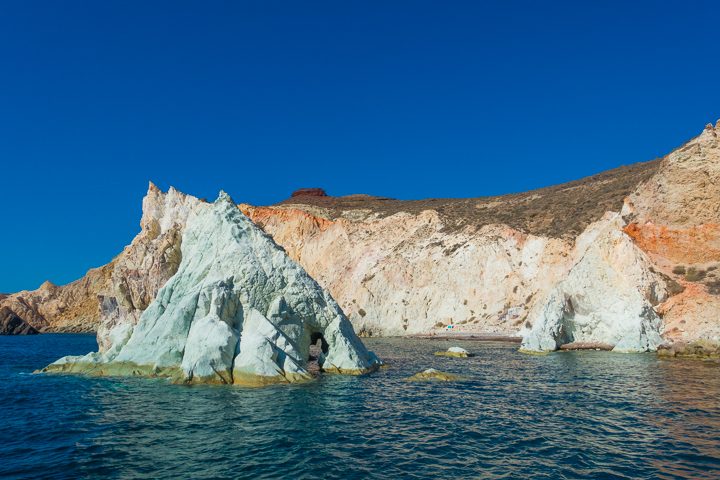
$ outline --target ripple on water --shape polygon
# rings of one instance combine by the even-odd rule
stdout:
[[[451,343],[416,339],[371,339],[366,343],[391,365],[368,377],[327,376],[309,384],[251,389],[202,386],[175,386],[158,379],[101,379],[27,374],[62,355],[85,353],[95,348],[93,337],[81,335],[46,335],[29,337],[0,337],[0,440],[3,446],[0,478],[18,478],[418,478],[720,478],[720,380],[717,363],[657,360],[654,355],[623,355],[604,352],[572,352],[530,357],[516,352],[516,344],[452,342],[479,354],[466,360],[433,356]],[[467,376],[467,380],[453,383],[405,382],[406,377],[430,367]]]

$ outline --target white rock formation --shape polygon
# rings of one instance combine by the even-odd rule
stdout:
[[[523,332],[522,349],[528,351],[554,351],[564,344],[579,343],[612,345],[614,351],[629,352],[654,351],[662,341],[659,334],[661,320],[652,307],[666,298],[666,289],[662,278],[650,269],[650,264],[645,254],[621,231],[622,221],[620,214],[606,214],[604,219],[590,226],[577,240],[573,256],[576,260],[566,277],[550,293],[544,302],[540,303],[530,316],[532,327]]]
[[[102,288],[97,296],[100,300],[100,318],[97,330],[100,352],[110,348],[109,333],[118,323],[128,323],[135,325],[143,312],[150,304],[156,296],[158,291],[177,270],[181,260],[181,239],[189,214],[205,202],[193,196],[184,194],[171,187],[166,193],[162,192],[151,182],[142,203],[141,231],[114,261],[110,281]]]
[[[135,326],[132,317],[123,317],[105,332],[99,343],[106,345],[104,351],[81,357],[66,357],[50,365],[45,371],[70,371],[100,374],[139,374],[169,376],[178,381],[209,383],[262,384],[295,381],[311,378],[307,368],[311,340],[323,339],[324,350],[319,360],[322,369],[331,372],[357,374],[371,371],[379,362],[355,335],[351,325],[335,301],[267,235],[242,214],[226,194],[222,193],[214,204],[197,203],[192,206],[182,238],[182,260],[176,273],[161,289]]]

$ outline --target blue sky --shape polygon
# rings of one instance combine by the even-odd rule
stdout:
[[[415,1],[276,2],[0,1],[0,160],[3,174],[0,195],[5,230],[0,237],[0,293],[37,287],[45,278],[61,284],[80,277],[89,268],[108,262],[139,230],[141,201],[150,179],[164,189],[171,185],[194,195],[212,198],[223,188],[237,200],[263,205],[281,200],[298,187],[322,186],[331,194],[369,193],[405,199],[435,197],[470,197],[520,191],[575,179],[606,169],[663,155],[720,117],[720,100],[717,20],[720,12],[716,2],[617,2]]]

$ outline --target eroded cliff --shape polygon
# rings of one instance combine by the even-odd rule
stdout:
[[[546,350],[569,344],[602,345],[629,351],[653,349],[663,340],[720,339],[720,283],[716,269],[720,262],[720,166],[719,127],[708,126],[700,135],[662,159],[612,170],[578,181],[525,193],[488,198],[405,201],[362,195],[339,197],[299,194],[277,205],[264,207],[242,204],[238,207],[266,232],[335,297],[361,335],[394,335],[441,332],[451,325],[454,331],[523,335],[527,349]],[[181,262],[180,242],[188,205],[201,201],[172,190],[164,194],[152,186],[145,199],[141,233],[114,261],[63,288],[46,284],[37,291],[12,295],[0,301],[39,330],[111,328],[117,319],[130,315],[136,320]]]

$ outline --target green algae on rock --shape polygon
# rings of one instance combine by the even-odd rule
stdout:
[[[463,380],[464,377],[450,373],[440,371],[433,368],[429,368],[410,377],[405,380],[410,381],[443,381],[445,382]]]

